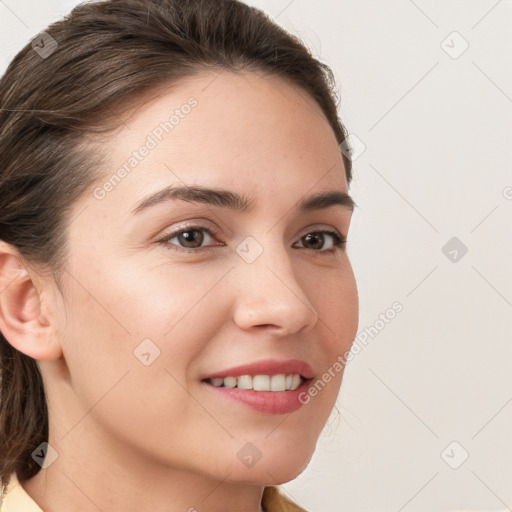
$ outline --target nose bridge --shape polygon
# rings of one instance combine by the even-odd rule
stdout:
[[[317,314],[302,286],[295,275],[292,258],[283,243],[275,240],[276,235],[268,234],[257,239],[253,237],[247,237],[237,246],[236,251],[240,259],[237,263],[237,275],[240,282],[240,291],[235,318],[240,327],[246,328],[258,325],[272,325],[277,326],[287,333],[297,332],[307,325],[311,326],[316,322]]]

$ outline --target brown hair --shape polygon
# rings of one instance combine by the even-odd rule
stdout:
[[[299,39],[283,30],[262,11],[235,0],[109,0],[80,4],[63,20],[53,23],[15,56],[0,81],[0,239],[15,247],[26,261],[43,271],[50,270],[58,285],[66,256],[66,229],[70,220],[68,213],[76,200],[97,180],[100,160],[84,149],[88,134],[106,131],[106,122],[141,95],[165,83],[174,84],[203,70],[215,69],[260,71],[281,76],[299,86],[318,102],[340,145],[348,135],[338,116],[335,82],[331,69],[315,58]],[[41,469],[31,454],[41,443],[48,440],[48,414],[43,380],[36,360],[18,351],[0,333],[0,483],[4,485],[14,470],[20,482],[33,476]],[[351,182],[351,161],[343,154],[347,183]]]

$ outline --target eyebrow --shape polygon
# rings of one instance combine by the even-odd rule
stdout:
[[[181,200],[189,202],[200,203],[232,210],[238,212],[249,212],[253,210],[253,200],[246,196],[220,188],[210,188],[202,186],[184,186],[176,187],[171,185],[145,198],[132,210],[132,214],[138,214],[159,203],[172,200]],[[295,209],[297,213],[302,214],[316,210],[324,209],[335,205],[339,205],[347,209],[352,213],[357,205],[353,199],[348,193],[338,190],[328,190],[302,198],[296,205]]]

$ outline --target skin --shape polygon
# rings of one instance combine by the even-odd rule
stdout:
[[[305,469],[335,402],[342,380],[341,371],[307,405],[288,415],[265,415],[218,396],[199,381],[204,374],[267,358],[306,360],[319,378],[349,348],[357,332],[358,302],[356,283],[345,247],[328,254],[332,238],[308,245],[303,236],[322,229],[334,229],[347,237],[351,219],[351,210],[338,205],[298,216],[292,209],[305,196],[326,190],[348,191],[342,158],[332,129],[316,102],[300,89],[279,78],[247,72],[236,74],[226,71],[219,74],[201,73],[175,87],[162,89],[124,114],[122,127],[99,145],[108,157],[100,186],[144,143],[148,134],[193,95],[199,104],[135,168],[100,201],[91,190],[74,205],[68,230],[69,255],[60,290],[52,279],[28,265],[13,248],[2,242],[0,254],[1,283],[11,282],[0,296],[0,328],[13,347],[38,360],[46,384],[50,426],[49,443],[60,456],[22,486],[45,511],[176,511],[259,511],[263,487],[292,480]],[[221,187],[253,198],[254,211],[248,213],[181,201],[167,201],[134,216],[130,212],[145,196],[173,184]],[[198,253],[170,251],[169,245],[185,246],[183,240],[157,241],[189,220],[219,232],[211,238],[206,234]],[[264,250],[254,262],[246,263],[235,250],[246,236],[252,236]],[[147,337],[160,349],[160,355],[147,367],[134,356],[134,349]],[[253,467],[245,467],[236,454],[249,441],[263,454]]]

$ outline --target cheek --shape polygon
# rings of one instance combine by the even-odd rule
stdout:
[[[119,265],[109,269],[104,265],[101,276],[95,276],[94,282],[88,282],[85,275],[79,276],[81,286],[73,285],[67,308],[66,329],[63,335],[65,357],[72,376],[80,388],[75,391],[93,400],[99,393],[108,389],[129,369],[135,369],[142,385],[154,385],[149,376],[155,372],[162,372],[166,367],[181,383],[186,379],[188,367],[203,350],[214,333],[227,318],[220,294],[215,292],[223,287],[222,277],[226,272],[206,271],[185,272],[177,269],[167,269],[163,266],[144,273],[142,265],[135,268],[123,268]],[[140,375],[138,369],[145,369]]]
[[[167,280],[162,277],[140,279],[136,274],[120,280],[111,272],[107,286],[94,288],[89,282],[87,294],[81,286],[74,287],[71,303],[81,305],[69,311],[64,336],[64,353],[71,377],[71,385],[78,404],[71,423],[77,423],[85,414],[86,418],[74,432],[74,439],[80,436],[80,428],[87,428],[94,422],[128,444],[138,444],[155,453],[161,452],[161,439],[175,439],[168,445],[173,452],[179,452],[181,446],[193,445],[194,425],[203,424],[214,430],[211,418],[190,396],[188,389],[194,374],[189,368],[197,360],[219,326],[215,322],[224,322],[227,317],[217,294],[207,293],[220,278],[210,274],[199,279],[191,279],[182,274]],[[189,421],[191,427],[183,434],[183,422]],[[147,426],[151,424],[152,434],[148,439]]]
[[[342,268],[334,270],[323,278],[317,279],[314,286],[313,299],[318,315],[318,327],[324,332],[331,358],[337,356],[340,350],[344,350],[350,347],[357,333],[359,315],[358,292],[355,277],[349,264]]]
[[[109,279],[112,283],[107,301],[118,311],[118,315],[131,332],[144,336],[153,332],[161,339],[168,339],[192,316],[203,307],[202,303],[208,303],[209,307],[216,307],[212,297],[220,298],[219,292],[223,286],[222,278],[226,273],[226,269],[211,267],[188,267],[184,265],[175,265],[163,262],[159,257],[156,267],[146,261],[142,261],[132,269],[119,269]],[[203,321],[208,320],[208,314]]]
[[[358,295],[355,278],[350,265],[334,269],[325,275],[317,278],[310,299],[318,314],[318,321],[316,327],[320,333],[320,338],[323,350],[318,350],[320,372],[310,386],[308,393],[311,404],[317,410],[317,432],[321,430],[333,407],[339,392],[345,368],[347,354],[351,347],[357,333],[359,316]]]

